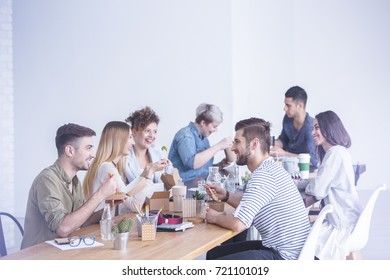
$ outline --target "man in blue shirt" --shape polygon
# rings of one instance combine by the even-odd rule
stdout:
[[[226,159],[227,162],[231,162],[235,160],[235,156],[230,149],[233,144],[233,141],[231,137],[226,137],[219,142],[212,146],[211,147],[207,137],[214,133],[223,120],[221,111],[217,106],[203,103],[198,106],[196,110],[196,117],[195,122],[190,122],[189,125],[179,130],[176,134],[173,140],[170,148],[168,157],[174,167],[178,169],[180,175],[183,181],[187,181],[199,178],[206,178],[209,172],[208,168],[213,165],[214,156],[218,151],[225,150],[226,154],[232,156]]]
[[[307,95],[304,89],[298,86],[293,86],[285,94],[285,104],[284,108],[285,114],[283,121],[283,126],[282,131],[274,146],[271,150],[271,155],[280,157],[285,156],[296,156],[301,153],[310,153],[310,160],[311,170],[317,169],[318,164],[318,160],[315,143],[311,133],[312,132],[314,119],[306,112]]]

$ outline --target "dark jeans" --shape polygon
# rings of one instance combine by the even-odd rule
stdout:
[[[220,245],[214,248],[207,252],[206,257],[207,260],[216,260],[214,259],[223,260],[221,259],[230,260],[284,260],[277,251],[273,249],[263,246],[261,240],[255,240],[253,241],[248,241],[234,242]]]
[[[222,243],[222,245],[234,242],[246,241],[247,239],[247,237],[248,229],[245,230],[231,238]]]

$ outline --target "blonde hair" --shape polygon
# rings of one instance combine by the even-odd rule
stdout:
[[[84,195],[85,199],[89,199],[92,195],[93,186],[94,182],[98,169],[103,162],[110,162],[122,154],[124,148],[128,140],[130,131],[130,127],[127,123],[118,121],[111,121],[105,125],[99,143],[96,155],[84,179],[83,183],[83,187]],[[116,165],[116,167],[120,175],[124,178],[124,165],[125,163],[122,157]]]

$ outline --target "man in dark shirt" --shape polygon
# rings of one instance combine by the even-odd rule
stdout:
[[[287,156],[296,156],[301,153],[310,153],[310,160],[311,170],[317,169],[318,159],[316,152],[316,147],[311,133],[312,133],[314,119],[306,112],[307,95],[304,89],[298,86],[292,86],[285,94],[285,104],[284,108],[285,114],[283,121],[283,126],[281,134],[275,142],[274,146],[271,150],[271,155],[280,157]]]

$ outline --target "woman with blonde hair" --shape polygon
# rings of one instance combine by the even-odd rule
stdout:
[[[156,170],[164,168],[166,164],[163,160],[153,164],[147,165],[143,172],[134,180],[129,184],[125,185],[125,170],[126,158],[129,154],[133,144],[133,138],[130,126],[124,122],[116,121],[110,121],[103,129],[96,155],[83,181],[84,198],[89,198],[108,177],[112,175],[118,180],[118,191],[125,192],[129,197],[119,207],[119,214],[131,212],[136,212],[138,208],[143,205],[146,197],[146,190],[152,183],[148,179]],[[95,210],[96,212],[105,206],[103,201]]]

